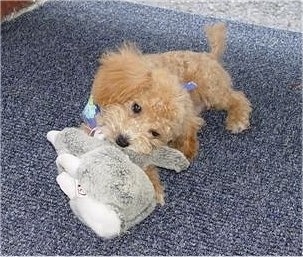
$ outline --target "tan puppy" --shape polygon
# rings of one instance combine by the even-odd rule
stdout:
[[[118,51],[105,53],[101,59],[101,65],[95,76],[92,89],[92,93],[95,104],[102,106],[102,115],[99,119],[99,123],[103,127],[105,135],[122,147],[128,147],[138,152],[149,153],[152,149],[162,145],[169,145],[182,151],[189,159],[193,159],[197,152],[198,146],[197,132],[204,121],[199,117],[199,113],[203,110],[211,108],[227,111],[226,128],[233,133],[238,133],[248,128],[251,109],[250,103],[243,93],[233,89],[230,76],[223,68],[219,61],[225,47],[226,28],[224,24],[220,23],[206,28],[207,39],[212,50],[208,53],[200,53],[189,51],[174,51],[158,54],[143,54],[133,46],[125,44]],[[159,203],[164,203],[164,192],[155,167],[149,167],[146,171],[154,185]],[[186,90],[183,85],[191,80],[198,86],[190,91]]]

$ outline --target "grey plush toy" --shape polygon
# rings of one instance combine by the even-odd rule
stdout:
[[[154,209],[156,204],[153,186],[145,173],[142,169],[151,164],[161,167],[174,170],[178,172],[187,168],[189,163],[182,153],[174,149],[167,147],[163,147],[154,151],[149,155],[138,154],[130,150],[125,149],[121,149],[104,139],[89,136],[79,129],[73,128],[67,128],[61,131],[50,131],[47,135],[48,140],[52,143],[56,150],[58,155],[56,162],[59,172],[57,177],[57,181],[63,191],[70,199],[70,207],[77,217],[85,224],[91,228],[100,236],[106,239],[115,237],[124,232],[147,217]]]

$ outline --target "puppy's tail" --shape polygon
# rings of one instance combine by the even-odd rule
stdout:
[[[210,54],[214,59],[219,60],[224,52],[225,48],[226,34],[226,27],[224,23],[217,23],[211,26],[206,26],[205,31],[207,37],[208,43],[210,47]]]

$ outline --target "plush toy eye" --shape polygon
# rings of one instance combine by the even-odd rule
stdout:
[[[134,113],[140,113],[142,109],[141,106],[136,103],[134,103],[131,108]]]
[[[151,133],[153,137],[159,137],[160,135],[157,131],[153,130],[148,131]]]

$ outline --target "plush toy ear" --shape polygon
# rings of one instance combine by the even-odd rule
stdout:
[[[92,137],[87,134],[82,130],[78,128],[70,127],[71,128],[66,128],[61,131],[57,131],[53,130],[47,133],[47,138],[53,145],[58,155],[66,153],[69,153],[73,155],[78,157],[106,143],[105,141],[98,138]]]
[[[69,173],[71,176],[76,177],[77,177],[77,172],[80,165],[80,159],[70,154],[61,154],[57,157],[56,162],[57,166],[63,168],[65,172]]]
[[[50,143],[54,146],[55,144],[55,140],[57,136],[60,132],[61,131],[53,130],[51,132],[50,130],[47,134],[47,138]]]
[[[190,164],[186,157],[179,151],[175,149],[165,146],[164,146],[153,151],[150,159],[152,163],[153,164],[160,167],[168,169],[174,170],[177,172],[179,172],[188,168]]]

